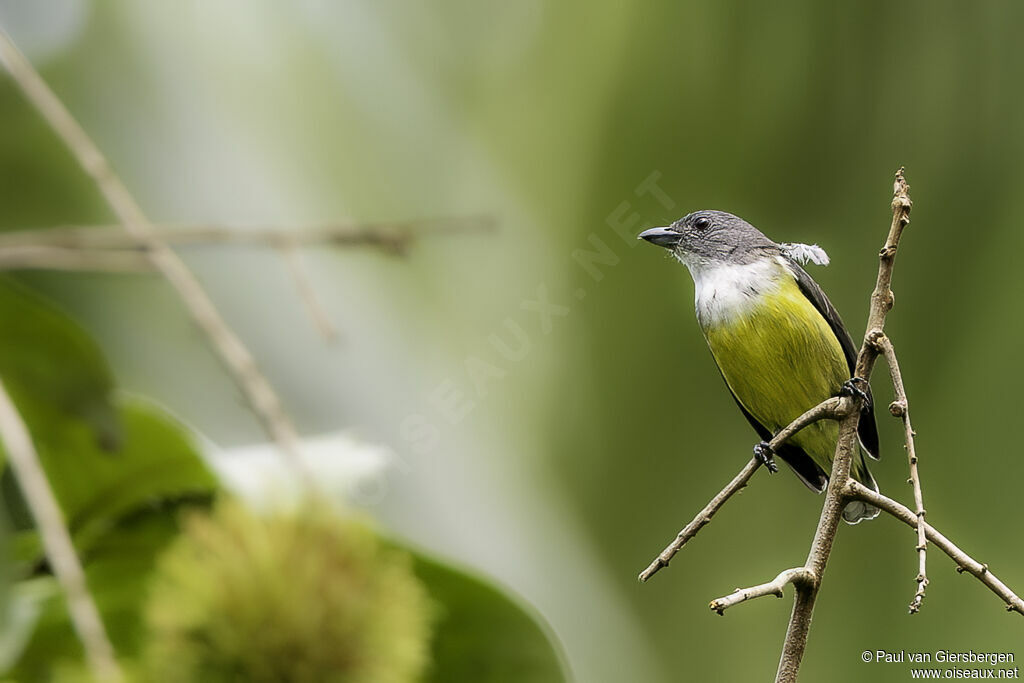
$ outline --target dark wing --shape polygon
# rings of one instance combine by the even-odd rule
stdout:
[[[790,269],[794,274],[801,291],[825,319],[841,345],[848,364],[849,371],[852,377],[855,370],[857,353],[854,343],[840,316],[821,288],[801,266],[790,258],[784,256]],[[871,457],[878,459],[880,455],[879,448],[879,440],[872,401],[859,421],[858,434],[862,445]],[[867,391],[871,397],[870,386]]]
[[[819,493],[823,491],[828,481],[828,476],[801,448],[789,443],[785,443],[775,452],[794,472],[805,485],[813,491]],[[730,394],[751,426],[763,441],[769,441],[775,436],[748,412],[730,388]]]

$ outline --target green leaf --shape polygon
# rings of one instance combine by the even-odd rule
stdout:
[[[81,423],[91,429],[95,440],[102,448],[113,449],[118,445],[120,432],[112,397],[114,384],[110,369],[101,351],[89,335],[69,317],[46,299],[8,277],[0,277],[0,377],[29,427],[38,445],[48,441],[54,426],[69,421]]]
[[[149,579],[159,555],[179,533],[176,510],[165,509],[149,511],[128,518],[96,542],[85,561],[85,569],[90,590],[97,604],[113,646],[120,657],[131,657],[137,652],[143,637],[141,610],[145,602]],[[82,655],[81,646],[71,626],[62,595],[56,591],[35,608],[42,611],[31,625],[35,628],[27,645],[20,655],[14,668],[6,673],[16,680],[25,681],[49,680],[56,666],[81,661]]]
[[[433,644],[433,667],[426,679],[431,683],[563,683],[569,679],[561,650],[549,628],[537,614],[488,582],[416,553],[414,569],[438,604],[440,612]]]
[[[137,398],[120,397],[118,401],[119,419],[123,428],[123,446],[113,454],[102,452],[82,429],[73,427],[67,430],[58,444],[45,446],[40,449],[40,457],[80,552],[88,552],[93,542],[126,515],[147,508],[158,508],[184,499],[207,498],[218,488],[217,480],[207,467],[188,429],[156,404]]]
[[[53,577],[46,576],[20,582],[12,587],[7,605],[0,620],[0,674],[9,671],[20,658],[45,608],[51,603],[59,599],[60,591],[59,586]]]
[[[7,521],[0,514],[0,672],[4,667],[5,652],[11,650],[4,635],[7,629],[7,625],[13,621],[14,617],[12,606],[13,601],[11,587],[12,580],[14,573],[10,543],[11,534],[8,528]]]
[[[218,487],[217,480],[207,467],[187,429],[157,405],[139,398],[118,397],[118,420],[123,426],[123,446],[112,454],[99,448],[83,424],[65,423],[53,431],[45,443],[37,444],[40,459],[79,552],[88,553],[93,543],[125,516],[148,508],[155,509],[184,500],[209,498]],[[22,537],[18,542],[19,560],[30,561],[24,549],[40,548],[29,539]],[[14,483],[9,480],[3,483],[5,491],[13,488]]]
[[[100,449],[83,423],[64,422],[39,449],[39,455],[64,514],[87,575],[87,579],[118,654],[129,655],[137,649],[140,630],[140,611],[155,558],[178,533],[178,512],[183,504],[209,502],[218,487],[186,428],[157,406],[142,400],[121,397],[118,401],[119,419],[123,426],[123,446],[114,454]],[[47,601],[28,646],[15,670],[21,680],[40,680],[56,659],[81,657],[80,647],[70,628],[63,599],[56,597]],[[23,532],[18,540],[19,559],[28,566],[39,566],[43,559],[35,531]]]

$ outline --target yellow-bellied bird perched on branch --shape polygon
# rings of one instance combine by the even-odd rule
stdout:
[[[858,428],[862,449],[877,460],[880,446],[868,385],[853,375],[857,355],[850,334],[822,289],[799,264],[809,260],[823,265],[829,263],[824,251],[814,246],[775,243],[750,224],[734,215],[718,211],[697,211],[665,227],[651,228],[638,236],[669,251],[688,268],[695,284],[695,303],[697,319],[719,369],[738,406],[763,441],[754,448],[755,457],[773,472],[777,470],[767,440],[802,414],[833,395],[859,395],[865,409]],[[777,454],[809,488],[819,493],[826,487],[838,436],[838,423],[827,419],[807,426],[778,448]],[[851,524],[878,516],[878,509],[856,500],[845,508],[843,518]],[[856,480],[877,491],[877,486],[861,451],[852,462],[851,474]]]

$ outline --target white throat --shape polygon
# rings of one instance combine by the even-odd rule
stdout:
[[[789,274],[780,260],[765,258],[749,264],[707,263],[686,263],[695,284],[695,308],[699,322],[703,327],[741,317],[764,295],[776,291],[781,285],[780,278]]]

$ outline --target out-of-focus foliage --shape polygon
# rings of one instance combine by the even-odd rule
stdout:
[[[104,358],[89,336],[44,298],[10,282],[0,281],[0,303],[6,304],[0,342],[10,361],[25,361],[3,377],[19,389],[18,404],[30,426],[44,470],[62,510],[108,633],[130,679],[142,681],[328,681],[402,683],[420,680],[425,669],[433,681],[564,682],[564,669],[550,636],[533,616],[486,582],[380,541],[364,523],[344,520],[323,507],[258,517],[232,501],[218,506],[212,515],[193,512],[182,535],[180,517],[186,508],[204,508],[219,488],[187,428],[155,404],[136,398],[110,398],[112,384]],[[90,680],[59,587],[49,573],[41,542],[10,469],[2,471],[4,532],[0,568],[5,572],[0,617],[0,671],[20,680]],[[66,406],[106,405],[115,414],[100,424],[118,426],[118,446],[96,438],[97,430],[78,410],[60,410]],[[14,539],[14,564],[7,558],[10,522],[20,530]],[[20,578],[8,596],[8,578]]]
[[[422,584],[413,576],[408,555],[381,547],[373,532],[362,523],[342,520],[325,509],[259,517],[238,504],[219,504],[211,517],[191,517],[182,536],[160,561],[146,613],[150,637],[143,656],[147,680],[187,683],[246,680],[255,683],[292,682],[409,683],[418,679],[428,661],[430,630],[430,603]]]
[[[561,652],[553,643],[553,636],[533,612],[516,603],[499,589],[480,578],[469,575],[429,557],[417,554],[414,567],[416,574],[424,582],[436,604],[437,611],[432,652],[433,663],[426,679],[431,682],[464,681],[478,683],[561,683],[568,679]]]
[[[212,516],[196,515],[186,524],[186,532],[159,562],[147,608],[148,646],[143,650],[141,667],[147,681],[214,681],[242,679],[249,681],[343,681],[377,683],[419,680],[484,683],[561,683],[567,680],[565,666],[551,636],[532,613],[489,583],[419,553],[411,553],[392,540],[383,544],[366,524],[323,508],[306,507],[293,511],[256,514],[233,502],[219,504]]]
[[[136,400],[122,401],[119,408],[123,431],[123,447],[112,453],[97,448],[84,430],[65,425],[51,425],[52,433],[62,435],[39,450],[48,478],[58,498],[107,628],[119,654],[131,654],[139,646],[142,604],[155,558],[178,533],[177,515],[182,506],[205,503],[218,487],[184,428],[156,406]],[[21,609],[38,612],[35,628],[15,671],[21,680],[42,679],[60,659],[76,660],[81,656],[80,647],[69,623],[62,596],[45,572],[46,565],[36,530],[27,528],[18,534],[18,561],[29,585],[15,589]],[[5,500],[17,484],[5,473]],[[42,590],[50,582],[50,592]]]
[[[94,442],[108,450],[116,449],[120,436],[120,430],[112,403],[113,379],[104,355],[85,331],[42,297],[8,277],[0,277],[0,376],[38,442],[48,443],[69,428],[79,424],[92,430]]]
[[[755,438],[729,398],[694,321],[688,273],[655,248],[620,238],[703,207],[744,216],[775,239],[821,244],[833,263],[812,273],[859,337],[888,219],[892,171],[906,164],[915,206],[894,274],[896,305],[886,327],[899,353],[916,429],[929,519],[1019,590],[1024,590],[1018,435],[1024,237],[1024,63],[1019,54],[1024,5],[1016,0],[865,2],[641,0],[637,2],[446,0],[395,3],[243,0],[166,3],[112,0],[90,3],[76,34],[39,63],[155,220],[263,225],[491,213],[502,221],[498,235],[424,241],[401,263],[369,252],[306,253],[313,282],[345,342],[328,348],[312,329],[278,258],[256,250],[190,250],[186,256],[281,393],[304,434],[348,428],[393,448],[403,464],[367,504],[386,526],[426,547],[497,576],[539,609],[562,641],[581,681],[762,680],[776,667],[789,601],[753,601],[721,620],[706,609],[708,600],[803,561],[821,503],[788,473],[757,477],[665,571],[641,587],[634,576],[747,459]],[[802,677],[838,683],[909,680],[908,666],[862,663],[861,652],[872,649],[1010,651],[1023,658],[1021,626],[992,595],[933,550],[929,557],[931,585],[921,615],[905,616],[917,569],[911,530],[884,518],[840,531],[815,616]],[[123,387],[157,398],[220,444],[252,443],[263,435],[167,289],[155,279],[105,275],[34,274],[20,277],[72,310],[105,349]],[[110,221],[90,184],[9,84],[0,84],[0,229]],[[883,458],[873,469],[884,492],[908,499],[898,423],[879,415]],[[596,237],[614,253],[598,280],[572,256]],[[410,440],[401,425],[418,415],[435,438]],[[497,367],[481,386],[466,371],[471,358]],[[561,314],[543,318],[532,308],[540,287]],[[639,188],[654,173],[670,204]],[[511,358],[496,351],[492,336],[525,350]],[[873,388],[881,406],[889,395],[880,366]]]
[[[96,447],[82,430],[70,425],[49,425],[49,437],[39,447],[39,454],[79,551],[88,554],[93,545],[121,519],[179,501],[208,499],[216,487],[216,482],[201,459],[193,438],[182,424],[155,404],[141,399],[121,397],[115,402],[124,436],[122,446],[114,452],[106,452]]]

